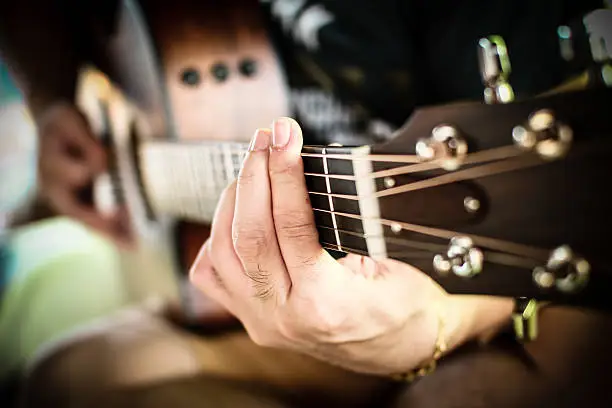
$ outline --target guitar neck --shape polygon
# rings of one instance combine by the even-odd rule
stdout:
[[[609,119],[610,91],[605,89],[555,95],[509,104],[486,105],[460,104],[432,108],[417,112],[393,140],[382,145],[354,147],[303,147],[304,172],[321,244],[327,249],[393,259],[408,263],[437,281],[448,293],[524,297],[612,310],[607,290],[612,284],[606,252],[608,243],[600,238],[610,232],[609,209],[600,184],[600,175],[610,173],[609,153],[612,124]],[[139,162],[146,198],[155,213],[172,215],[210,224],[222,190],[237,177],[247,148],[245,144],[205,142],[148,142],[141,145]],[[473,150],[468,153],[460,149],[467,144],[463,134],[470,136]],[[525,144],[524,134],[534,136],[534,144]],[[456,126],[439,125],[442,119]]]
[[[238,176],[243,159],[248,149],[248,144],[236,143],[200,142],[193,143],[185,142],[156,142],[145,142],[139,148],[140,168],[144,187],[149,204],[155,213],[175,216],[183,219],[207,223],[211,223],[218,200],[224,189]]]
[[[320,233],[322,244],[329,249],[345,252],[358,252],[382,259],[387,256],[382,225],[377,221],[381,216],[377,198],[372,195],[376,190],[375,178],[369,177],[373,172],[371,161],[358,159],[370,155],[370,146],[352,147],[322,147],[306,146],[302,152],[307,184]],[[199,142],[155,142],[142,143],[139,151],[142,179],[148,202],[154,212],[178,217],[183,219],[211,224],[217,204],[224,189],[238,176],[248,145],[239,143]],[[336,195],[350,195],[353,199],[337,200]],[[341,231],[351,231],[359,234],[359,238],[345,234]]]

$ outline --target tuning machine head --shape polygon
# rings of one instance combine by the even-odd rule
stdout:
[[[491,36],[479,39],[478,48],[478,58],[482,80],[485,87],[484,96],[485,102],[489,104],[498,103],[507,103],[514,101],[514,91],[508,81],[511,71],[511,67],[507,49],[505,42],[501,36]]]
[[[435,270],[440,274],[445,275],[452,271],[456,275],[463,278],[469,278],[478,274],[482,271],[484,258],[483,252],[479,248],[475,247],[472,239],[466,236],[458,236],[451,239],[445,254],[439,254],[434,257],[433,264]]]
[[[533,272],[533,278],[535,283],[541,288],[548,289],[554,286],[560,291],[566,293],[576,293],[585,286],[589,279],[591,267],[588,261],[581,257],[576,255],[569,246],[564,245],[555,249],[551,254],[545,266],[535,268]]]
[[[551,110],[544,109],[535,112],[531,115],[525,125],[517,126],[512,130],[512,136],[515,143],[521,148],[527,150],[534,150],[543,158],[551,160],[561,158],[569,151],[573,138],[573,131],[569,126],[557,120],[554,114]]]
[[[415,148],[417,154],[423,161],[439,160],[441,168],[450,171],[457,170],[467,155],[468,149],[467,143],[457,128],[451,125],[444,124],[435,127],[432,132],[430,137],[419,139]]]

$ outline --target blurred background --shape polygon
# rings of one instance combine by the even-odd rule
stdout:
[[[119,308],[127,302],[116,262],[116,253],[113,246],[79,224],[65,218],[38,216],[38,220],[24,222],[36,207],[37,140],[35,127],[16,82],[0,59],[0,293],[0,383],[8,387],[7,379],[24,368],[43,344],[53,341],[80,325]]]
[[[158,219],[144,210],[143,188],[128,177],[118,180],[138,203],[129,202],[131,223],[138,224],[142,248],[129,255],[107,239],[76,221],[53,215],[39,197],[37,180],[38,138],[33,116],[25,104],[25,92],[0,56],[0,408],[14,402],[19,381],[38,358],[54,346],[122,311],[145,307],[155,318],[134,317],[117,330],[117,336],[102,339],[111,345],[100,354],[95,344],[62,380],[69,392],[82,372],[93,373],[102,360],[110,360],[131,335],[143,337],[98,372],[124,380],[117,367],[125,368],[125,377],[134,376],[137,383],[177,374],[212,373],[219,377],[261,380],[283,388],[300,389],[306,395],[319,388],[363,404],[364,396],[375,398],[381,379],[375,381],[293,355],[280,355],[254,346],[242,332],[228,337],[228,345],[219,348],[215,338],[201,335],[181,313],[146,300],[164,298],[170,306],[209,316],[216,325],[217,310],[186,283],[187,270],[208,233],[208,228],[183,229],[171,237],[163,216]],[[287,21],[299,14],[302,24],[291,32],[304,36],[304,47],[278,47],[285,59],[283,70],[265,34],[264,24],[250,14],[258,2],[241,0],[230,2],[188,1],[185,8],[159,0],[142,1],[152,32],[146,32],[132,1],[121,1],[120,16],[115,19],[110,1],[96,1],[95,17],[108,24],[107,31],[80,18],[72,29],[95,33],[95,39],[77,39],[78,49],[110,76],[147,110],[144,128],[164,129],[165,120],[180,139],[191,141],[203,138],[247,142],[252,130],[290,111],[304,126],[305,133],[321,133],[323,142],[339,141],[347,145],[385,141],[415,107],[420,85],[426,90],[419,105],[441,100],[481,100],[483,91],[476,53],[476,42],[472,42],[472,16],[477,7],[460,9],[455,1],[440,9],[453,9],[459,21],[470,27],[451,29],[443,18],[439,26],[423,23],[425,29],[436,33],[424,47],[433,49],[430,65],[438,70],[436,80],[441,82],[435,91],[427,81],[414,81],[409,71],[370,72],[358,66],[335,64],[336,52],[328,62],[332,75],[324,74],[305,51],[318,34],[314,33],[329,23],[330,16],[307,1],[258,1]],[[501,6],[518,9],[528,4],[532,5],[534,35],[522,28],[510,37],[515,27],[523,27],[495,9],[495,1],[487,8],[479,8],[485,23],[498,19],[507,30],[512,52],[524,51],[523,58],[514,58],[512,78],[517,90],[539,94],[571,79],[570,83],[584,83],[583,65],[569,66],[557,54],[556,23],[552,23],[545,2],[498,2]],[[570,325],[548,337],[549,342],[567,338],[587,369],[575,364],[571,372],[591,372],[591,366],[598,366],[612,332],[608,318],[603,326],[593,317],[591,324]],[[515,365],[516,387],[508,378],[513,369],[500,363],[498,382],[504,385],[499,401],[523,388],[528,393],[536,383],[526,365]],[[361,24],[354,24],[356,41],[348,41],[344,34],[327,31],[328,39],[359,54],[357,60],[371,61],[367,42],[359,43]],[[365,34],[381,38],[390,48],[390,62],[405,51],[403,41],[394,45],[384,35],[384,26],[375,26],[375,19],[365,15],[363,26],[373,25]],[[454,371],[454,380],[444,377],[426,392],[414,391],[431,397],[448,384],[462,384],[468,366]],[[571,353],[558,346],[554,357],[549,359],[564,381],[571,377],[558,370],[558,361],[571,361]],[[38,26],[71,13],[48,6],[51,17],[32,15]],[[333,78],[336,92],[357,100],[357,105],[342,105],[326,86]],[[553,53],[550,66],[533,69],[535,55]],[[472,378],[473,384],[496,379],[488,367]],[[600,70],[607,86],[612,86],[610,58]],[[162,159],[156,166],[164,173],[173,173],[175,165]],[[147,134],[125,119],[128,136]],[[162,76],[155,77],[155,50],[163,62]],[[29,39],[14,20],[9,22],[16,37]],[[109,84],[92,75],[92,91]],[[39,50],[48,61],[61,53],[56,50]],[[284,87],[285,74],[298,86],[288,92]],[[572,343],[571,338],[578,332],[593,334],[583,340]],[[540,386],[555,395],[555,387],[566,382],[549,383]],[[215,390],[224,388],[213,382],[211,394],[202,399],[207,405]],[[449,37],[457,37],[467,50],[455,47]],[[194,388],[207,394],[208,379]],[[534,349],[554,350],[545,343],[535,343]],[[439,11],[433,2],[426,2],[437,17]],[[177,280],[174,269],[181,262],[181,275]],[[594,338],[607,342],[598,348]],[[311,13],[297,12],[300,7],[308,8]],[[129,324],[140,321],[140,331]],[[458,74],[448,75],[451,64]],[[194,396],[180,388],[179,395]],[[174,252],[181,252],[179,262],[174,259]],[[134,153],[132,144],[122,149]],[[446,44],[448,56],[439,47]],[[368,101],[370,93],[381,93]],[[555,321],[572,321],[563,316]],[[585,348],[595,357],[589,360]],[[600,327],[608,327],[608,337]],[[159,347],[164,341],[172,347]],[[471,388],[464,389],[470,399]],[[168,406],[154,398],[159,406]],[[506,360],[514,364],[519,358]],[[170,179],[168,192],[173,193]],[[237,327],[232,318],[229,326]],[[168,394],[173,404],[175,395]],[[220,321],[229,317],[222,313]],[[462,405],[453,400],[451,406]]]

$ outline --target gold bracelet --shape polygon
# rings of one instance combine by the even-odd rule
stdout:
[[[397,381],[412,383],[416,379],[423,377],[431,373],[436,369],[438,360],[440,359],[447,350],[447,345],[445,329],[445,322],[441,312],[438,310],[438,331],[433,354],[431,359],[423,365],[408,372],[394,375],[391,378]]]

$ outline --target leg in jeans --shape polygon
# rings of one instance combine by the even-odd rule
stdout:
[[[162,318],[143,309],[130,309],[102,322],[88,327],[47,348],[35,361],[28,372],[24,395],[25,407],[54,406],[68,407],[123,406],[163,407],[210,406],[288,407],[294,406],[292,401],[305,401],[306,396],[331,402],[340,397],[343,406],[359,406],[388,386],[387,381],[351,373],[297,354],[258,347],[252,343],[244,333],[238,332],[211,338],[197,337],[183,332],[170,325]]]

